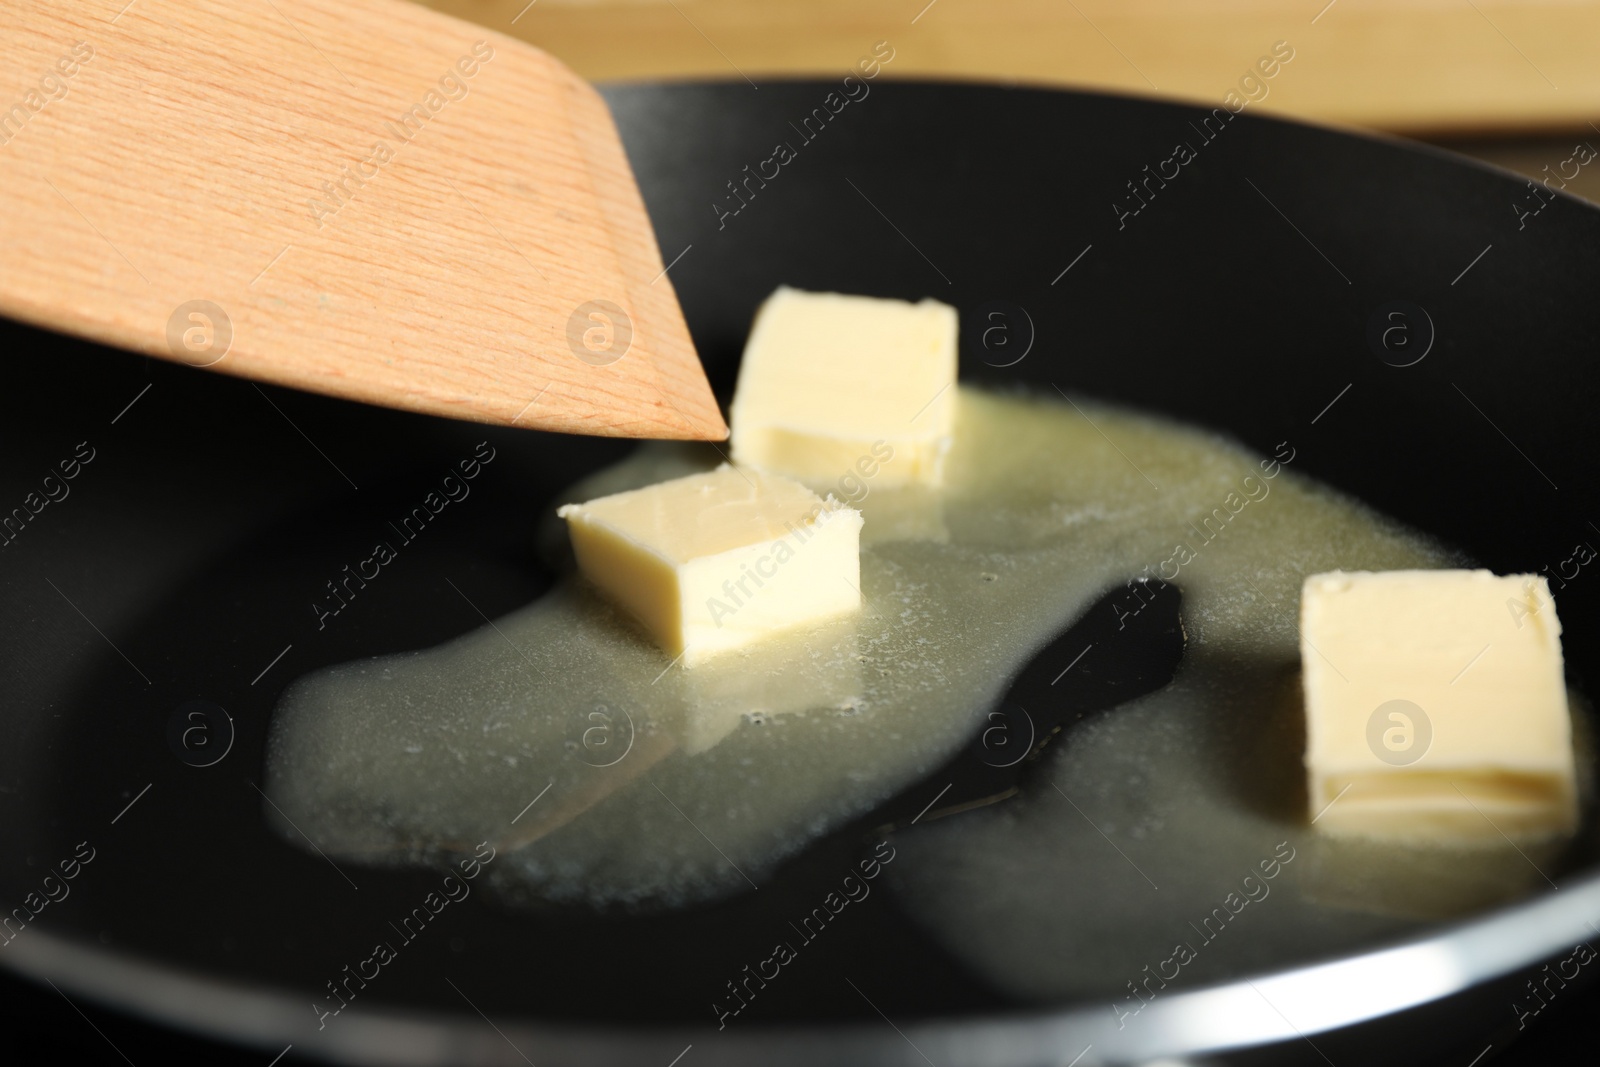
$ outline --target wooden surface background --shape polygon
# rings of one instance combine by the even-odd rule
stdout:
[[[1587,0],[1130,0],[844,0],[428,0],[430,6],[528,40],[550,51],[590,80],[662,78],[747,78],[754,83],[775,75],[835,75],[880,39],[897,49],[889,77],[969,78],[1155,94],[1215,104],[1277,40],[1288,41],[1297,54],[1256,108],[1312,120],[1436,137],[1512,132],[1575,133],[1600,124],[1600,3]]]

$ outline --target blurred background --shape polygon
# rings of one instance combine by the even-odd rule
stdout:
[[[1253,112],[1419,139],[1462,152],[1600,203],[1600,168],[1577,164],[1574,147],[1600,135],[1600,4],[1581,0],[530,0],[429,0],[428,6],[529,41],[559,57],[589,80],[748,79],[836,75],[850,65],[864,46],[885,39],[896,51],[885,77],[971,80],[1160,96],[1217,106],[1230,90],[1251,96]],[[1278,76],[1241,85],[1254,64],[1281,40],[1294,50],[1294,62]]]

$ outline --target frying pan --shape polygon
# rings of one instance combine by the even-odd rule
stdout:
[[[310,1005],[340,968],[368,952],[376,917],[403,913],[433,887],[438,872],[341,864],[269,831],[259,785],[274,700],[297,676],[326,665],[445,641],[530,601],[551,583],[530,546],[549,502],[566,484],[627,454],[627,442],[547,436],[432,420],[183,371],[8,323],[0,503],[8,511],[80,453],[76,475],[0,549],[0,641],[7,742],[0,750],[0,903],[14,909],[84,847],[94,856],[0,953],[0,963],[72,994],[228,1040],[352,1063],[750,1063],[1121,1064],[1228,1056],[1228,1062],[1409,1062],[1426,1053],[1473,1055],[1516,1030],[1511,1004],[1538,967],[1592,936],[1600,899],[1592,826],[1524,900],[1267,965],[1241,963],[1150,1004],[1137,1027],[1119,1028],[1106,996],[1041,1004],[988,984],[880,893],[842,936],[817,945],[738,1025],[718,1030],[708,1004],[786,916],[810,908],[860,842],[824,837],[757,891],[686,911],[628,915],[509,908],[481,893],[412,945],[377,985],[322,1030]],[[1305,442],[1295,466],[1503,572],[1560,568],[1594,532],[1593,419],[1600,383],[1591,361],[1600,337],[1600,215],[1582,203],[1437,151],[1240,114],[1100,95],[882,82],[827,120],[801,128],[837,83],[613,87],[608,94],[712,384],[727,396],[753,309],[776,284],[946,301],[1002,333],[963,336],[962,380],[1004,387],[1051,384],[1217,429],[1266,454],[1285,437]],[[483,440],[498,452],[469,501],[443,515],[338,618],[321,630],[311,603],[377,526]],[[1572,685],[1594,693],[1600,578],[1583,570],[1558,592]],[[762,167],[780,141],[794,149],[777,174],[735,201],[730,185]],[[1173,175],[1176,142],[1195,149]]]

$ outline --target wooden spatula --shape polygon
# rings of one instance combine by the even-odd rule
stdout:
[[[0,314],[120,347],[236,375],[429,414],[586,434],[697,439],[722,439],[728,434],[701,368],[607,107],[593,89],[554,59],[519,41],[397,0],[91,0],[79,3],[13,0],[0,11],[0,40],[10,73],[0,99]]]

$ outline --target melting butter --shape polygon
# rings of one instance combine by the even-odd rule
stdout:
[[[894,865],[903,904],[981,973],[1037,995],[1104,981],[1115,940],[1142,921],[1144,939],[1168,939],[1151,925],[1149,892],[1178,919],[1185,903],[1226,893],[1222,883],[1288,837],[1302,842],[1295,612],[1303,575],[1337,567],[1375,569],[1459,566],[1460,558],[1293,471],[1293,442],[1268,461],[1210,433],[1115,408],[963,389],[942,488],[895,489],[861,478],[819,485],[862,510],[862,612],[855,618],[778,638],[684,671],[576,578],[490,626],[434,649],[341,665],[299,680],[276,710],[269,749],[270,818],[291,838],[290,820],[331,856],[402,865],[489,839],[503,849],[493,875],[513,899],[678,906],[746,891],[806,844],[934,769],[961,745],[1019,668],[1103,591],[1149,569],[1183,587],[1189,649],[1172,687],[1091,721],[1043,760],[1026,797],[903,834],[912,861]],[[1371,886],[1388,853],[1349,864],[1321,852],[1290,865],[1298,877],[1319,865],[1335,871],[1277,918],[1304,920],[1303,909],[1383,926],[1375,898],[1449,892],[1459,864],[1435,862],[1445,875]],[[551,503],[578,501],[716,466],[715,451],[652,443]],[[1103,833],[1121,843],[1143,875],[1110,848]],[[1106,924],[1103,934],[1081,930],[1083,915]]]

